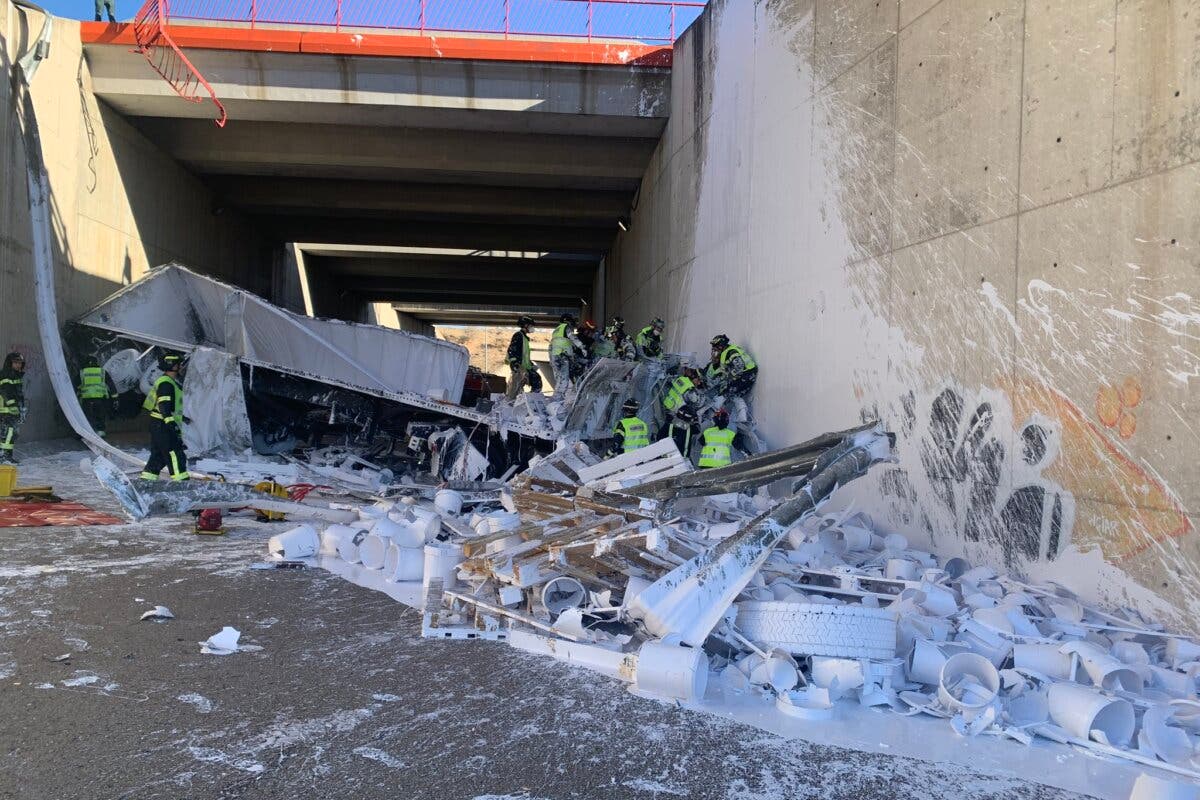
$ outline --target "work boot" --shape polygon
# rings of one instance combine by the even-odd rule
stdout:
[[[110,14],[108,17],[108,20],[110,24],[114,24],[118,22],[117,21],[114,16]]]
[[[102,17],[99,13],[95,15],[95,20],[96,22],[100,22],[102,21]]]

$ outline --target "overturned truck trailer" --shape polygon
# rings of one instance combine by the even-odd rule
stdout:
[[[77,319],[78,325],[119,335],[137,342],[190,352],[202,347],[222,351],[235,357],[244,365],[282,376],[281,383],[296,379],[385,400],[495,428],[493,415],[459,406],[470,356],[466,348],[446,341],[378,326],[306,317],[280,308],[244,290],[194,272],[176,263],[156,268],[139,281],[120,290]],[[517,431],[538,436],[541,430]]]

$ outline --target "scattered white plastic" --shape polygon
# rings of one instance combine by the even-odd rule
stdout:
[[[153,609],[147,611],[141,615],[140,620],[163,620],[174,619],[175,615],[165,606],[158,605]]]
[[[215,634],[201,644],[201,654],[228,655],[238,652],[239,646],[240,632],[234,628],[225,625],[221,631]]]
[[[269,538],[268,547],[269,552],[286,560],[292,560],[308,558],[316,555],[321,546],[320,539],[315,528],[307,523]]]

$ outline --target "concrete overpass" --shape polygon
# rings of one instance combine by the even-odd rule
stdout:
[[[437,321],[442,303],[448,319],[510,319],[519,308],[552,311],[594,303],[597,275],[622,221],[632,214],[641,180],[664,130],[670,105],[670,48],[629,43],[423,36],[406,33],[265,29],[238,25],[171,26],[171,35],[211,85],[230,116],[225,129],[211,124],[212,105],[185,102],[137,55],[131,27],[84,23],[80,33],[96,96],[212,189],[214,215],[232,210],[244,215],[276,246],[299,242],[315,313],[354,317],[366,301],[418,303],[421,319]],[[296,307],[298,297],[284,293],[274,298]]]

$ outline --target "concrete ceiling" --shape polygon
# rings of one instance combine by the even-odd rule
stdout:
[[[98,96],[137,126],[148,138],[211,186],[218,206],[248,214],[266,236],[280,243],[305,241],[307,269],[351,296],[412,306],[414,315],[438,321],[477,319],[493,306],[507,320],[518,309],[541,309],[549,314],[590,301],[596,269],[628,212],[665,124],[669,100],[669,70],[643,67],[392,58],[214,50],[188,51],[231,113],[223,130],[202,117],[207,110],[182,100],[134,53],[114,45],[88,45],[85,50]],[[381,248],[433,248],[470,253],[508,251],[556,255],[527,258],[377,252]]]

